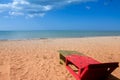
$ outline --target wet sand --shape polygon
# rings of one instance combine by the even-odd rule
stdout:
[[[59,55],[57,51],[60,50],[74,50],[85,54],[86,55],[91,57],[101,62],[116,62],[114,61],[120,62],[120,37],[112,36],[110,37],[100,37],[82,38],[66,38],[52,39],[48,39],[30,40],[22,40],[4,41],[0,41],[0,80],[75,80],[75,79],[66,69],[64,65],[59,64]],[[112,74],[112,75],[118,78],[120,78],[120,68],[119,66]]]

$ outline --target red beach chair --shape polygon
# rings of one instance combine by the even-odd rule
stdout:
[[[66,67],[69,71],[76,79],[77,80],[105,80],[112,71],[116,69],[115,68],[119,67],[118,66],[118,62],[108,63],[101,63],[89,57],[85,56],[73,55],[68,55],[70,56],[66,56]],[[70,68],[70,64],[74,65],[77,69],[77,72],[75,72],[72,68],[71,66]]]

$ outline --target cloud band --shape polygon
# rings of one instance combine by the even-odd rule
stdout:
[[[44,16],[46,12],[61,6],[69,5],[70,4],[80,2],[78,3],[87,2],[92,2],[97,0],[8,0],[10,1],[6,0],[6,2],[4,1],[5,2],[0,2],[0,14],[3,13],[7,13],[7,15],[12,16],[26,16],[31,17],[40,16],[40,17]]]

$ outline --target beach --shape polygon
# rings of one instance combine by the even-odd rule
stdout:
[[[59,55],[58,50],[70,50],[77,51],[93,58],[103,63],[106,62],[119,62],[120,64],[120,36],[110,36],[108,37],[94,37],[76,38],[51,38],[45,39],[27,40],[1,40],[0,43],[0,80],[75,80],[75,79],[67,70],[63,64],[62,66],[59,62]],[[112,74],[114,76],[120,79],[120,68],[119,66]]]

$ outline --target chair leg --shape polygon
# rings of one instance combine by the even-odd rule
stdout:
[[[66,59],[66,67],[71,74],[77,79],[75,80],[82,80],[78,77],[80,76],[76,73],[75,74],[74,70],[68,65],[72,63],[70,61]]]
[[[68,65],[68,60],[66,58],[65,63],[67,67]]]

